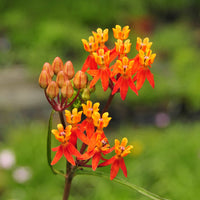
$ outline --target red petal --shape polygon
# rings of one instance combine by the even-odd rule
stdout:
[[[99,79],[100,77],[100,73],[98,69],[98,72],[93,79],[90,84],[90,88],[92,88],[96,83]],[[92,71],[92,70],[91,69],[91,71]]]
[[[55,156],[54,157],[54,158],[51,163],[51,165],[53,165],[57,163],[59,161],[63,154],[63,147],[61,146],[60,145],[58,151],[57,151]]]
[[[128,83],[131,89],[138,95],[138,92],[132,79],[130,77],[128,80]]]
[[[88,56],[85,61],[81,70],[84,72],[86,72],[86,71],[89,67],[89,62],[90,56]]]
[[[68,162],[69,162],[73,165],[75,165],[75,162],[72,156],[69,152],[67,148],[68,144],[64,149],[63,152],[64,150],[64,155]]]
[[[110,59],[110,63],[111,62],[118,56],[118,53],[117,53],[115,48],[113,48],[110,53],[110,57],[109,55]]]
[[[77,136],[83,143],[88,144],[89,142],[87,136],[82,132],[81,131],[81,130],[77,128],[76,133]]]
[[[120,91],[120,95],[123,101],[124,100],[125,100],[128,90],[128,79],[122,79],[121,84]]]
[[[99,71],[100,70],[88,70],[87,73],[92,76],[93,76],[93,77],[98,75]]]
[[[146,70],[146,75],[147,79],[152,87],[153,89],[155,85],[154,81],[154,77],[150,70],[148,70],[150,69]]]
[[[108,160],[107,160],[99,165],[100,166],[106,166],[112,164],[116,159],[116,157],[114,155],[113,157]]]
[[[110,179],[113,180],[116,176],[119,170],[120,164],[119,159],[116,159],[111,166],[111,168]]]
[[[52,148],[52,151],[58,151],[58,150],[60,146],[54,148]]]
[[[68,143],[67,148],[69,153],[71,153],[71,154],[76,156],[77,157],[81,157],[81,156],[80,152],[76,149],[74,145],[70,143]]]
[[[110,74],[109,73],[109,69],[104,69],[106,70],[101,70],[101,81],[104,92],[105,91],[108,89],[109,82],[109,78]]]
[[[120,77],[117,81],[113,89],[112,94],[112,95],[116,93],[118,90],[120,86],[122,81],[122,77]]]
[[[138,72],[137,75],[137,82],[136,86],[137,90],[140,90],[145,81],[146,77],[146,75],[145,70],[142,70]]]
[[[94,155],[92,159],[92,167],[93,171],[95,171],[101,158],[101,153],[98,153],[94,154]]]
[[[94,56],[89,55],[85,61],[84,65],[83,63],[82,71],[85,72],[86,72],[86,71],[88,68],[92,69],[90,70],[97,69],[97,63],[95,61]]]
[[[85,160],[89,159],[94,155],[94,151],[90,151],[92,152],[87,152],[81,155],[82,156],[78,159],[82,160]]]
[[[121,158],[120,161],[120,166],[122,170],[125,177],[127,177],[127,169],[123,158]]]

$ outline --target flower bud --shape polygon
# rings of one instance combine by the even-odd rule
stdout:
[[[75,76],[73,80],[74,85],[77,89],[81,89],[86,87],[87,81],[87,75],[82,71],[78,71]]]
[[[75,73],[74,70],[73,65],[71,61],[67,61],[64,66],[63,70],[66,75],[67,75],[69,80],[71,80],[73,77]]]
[[[83,91],[82,95],[82,99],[85,101],[86,101],[90,99],[90,92],[88,88],[85,88]]]
[[[39,84],[41,88],[45,89],[47,87],[51,80],[51,78],[49,74],[46,70],[42,70],[39,77]]]
[[[56,57],[53,62],[52,67],[55,74],[56,74],[60,71],[63,70],[63,64],[62,60],[58,57]]]
[[[46,90],[46,92],[49,98],[50,97],[52,99],[56,97],[59,93],[59,88],[56,82],[55,81],[51,81]]]
[[[49,73],[52,78],[54,74],[51,64],[50,66],[50,63],[46,63],[48,62],[44,63],[43,68],[43,70],[45,70]]]
[[[62,71],[59,71],[56,78],[56,83],[58,84],[59,88],[63,88],[62,87],[64,83],[67,79],[67,78],[66,74]]]
[[[69,80],[66,80],[63,85],[61,89],[61,93],[64,98],[67,97],[67,98],[71,98],[74,92],[74,90],[72,84]]]

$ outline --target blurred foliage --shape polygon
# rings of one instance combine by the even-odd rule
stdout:
[[[199,141],[200,137],[199,133],[200,129],[200,124],[184,124],[178,123],[164,129],[159,129],[151,126],[145,127],[139,127],[120,125],[119,129],[107,130],[106,133],[112,145],[115,137],[122,138],[126,135],[129,140],[129,143],[134,145],[133,153],[125,159],[128,171],[128,181],[145,188],[164,197],[171,199],[180,199],[184,200],[200,198],[200,193],[199,189],[200,181],[200,174],[199,170],[200,164],[199,152],[200,154]],[[0,151],[4,149],[9,149],[13,150],[16,156],[16,164],[12,169],[6,170],[0,169],[1,178],[0,181],[1,200],[14,199],[18,200],[51,199],[61,199],[64,185],[64,179],[60,176],[53,175],[47,164],[46,155],[46,127],[38,122],[33,123],[22,127],[10,128],[5,137],[7,144],[1,144]],[[76,176],[73,181],[71,195],[70,199],[93,199],[98,200],[106,198],[113,199],[128,199],[148,200],[136,192],[115,183],[100,178],[88,176]],[[30,180],[24,183],[18,183],[13,179],[12,174],[17,166],[28,166],[32,171],[33,176]],[[64,157],[56,166],[57,169],[64,165]],[[101,170],[110,171],[110,167],[96,169]],[[123,177],[121,170],[118,177]],[[57,145],[53,141],[53,146]]]

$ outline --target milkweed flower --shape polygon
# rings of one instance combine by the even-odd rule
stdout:
[[[154,81],[154,77],[149,68],[151,68],[151,64],[153,63],[156,56],[156,53],[152,54],[152,51],[149,49],[148,48],[145,52],[141,50],[139,50],[139,54],[135,60],[135,61],[139,67],[138,66],[138,70],[134,78],[133,79],[134,81],[138,81],[137,82],[136,86],[137,90],[140,90],[146,79],[147,79],[152,87],[153,89],[155,84]]]
[[[100,164],[99,166],[106,166],[111,164],[111,169],[110,178],[111,180],[115,178],[119,170],[119,168],[121,168],[125,177],[127,177],[127,170],[123,157],[127,156],[130,152],[130,150],[134,147],[131,145],[126,146],[128,142],[127,138],[123,138],[120,145],[120,141],[117,139],[115,139],[115,147],[114,145],[116,155],[111,158],[108,160]]]
[[[93,171],[95,171],[97,167],[99,162],[102,158],[103,161],[104,159],[102,156],[102,154],[105,155],[111,152],[110,146],[106,137],[102,137],[101,135],[98,135],[96,139],[97,140],[92,141],[88,146],[88,151],[79,158],[80,159],[86,160],[92,158],[92,167]]]
[[[139,50],[146,51],[146,49],[150,49],[152,45],[152,42],[149,42],[149,38],[148,37],[144,38],[143,42],[142,39],[139,37],[137,37],[136,50],[139,51]]]
[[[81,124],[82,129],[87,131],[86,132],[86,133],[89,139],[92,137],[92,133],[93,134],[95,129],[92,117],[92,115],[94,112],[98,112],[99,110],[99,105],[101,104],[97,103],[94,103],[93,106],[91,101],[87,101],[87,103],[86,104],[82,104],[83,112],[83,114],[87,117]]]
[[[114,87],[112,91],[112,95],[114,95],[120,88],[120,93],[122,100],[125,100],[128,90],[128,86],[129,87],[138,95],[138,93],[133,80],[132,81],[132,77],[134,72],[134,60],[130,61],[129,60],[127,57],[123,57],[122,62],[121,60],[117,60],[116,64],[114,66],[112,73],[112,77],[118,74],[120,74],[121,75],[116,82]]]
[[[93,80],[90,83],[90,88],[92,88],[96,83],[100,78],[101,80],[102,86],[104,91],[106,91],[108,89],[109,83],[110,74],[111,72],[109,68],[110,60],[110,56],[109,58],[110,52],[111,51],[106,51],[103,49],[99,49],[98,52],[93,53],[96,62],[100,67],[101,68],[94,70],[89,70],[86,72],[92,76],[93,76]]]
[[[128,38],[129,34],[130,31],[129,26],[124,26],[122,29],[121,26],[117,25],[116,24],[115,28],[111,29],[113,30],[114,37],[117,39],[119,39],[124,40]]]
[[[56,139],[60,142],[61,142],[60,146],[53,148],[52,147],[52,151],[56,151],[56,154],[54,158],[51,163],[51,165],[53,165],[57,163],[63,155],[64,155],[68,162],[69,162],[73,165],[75,165],[75,162],[72,155],[77,156],[75,157],[80,157],[81,155],[80,153],[70,141],[71,135],[71,131],[72,127],[73,126],[69,125],[64,129],[63,125],[62,124],[58,124],[57,127],[57,129],[53,129],[52,132]]]
[[[79,111],[79,113],[77,108],[74,108],[71,113],[69,110],[65,110],[65,114],[66,120],[71,126],[72,124],[71,134],[71,138],[70,140],[72,144],[76,145],[77,141],[77,137],[83,142],[87,144],[88,142],[88,140],[86,136],[82,131],[79,124],[77,124],[81,121],[82,111]]]
[[[106,48],[105,43],[106,42],[108,41],[108,29],[103,30],[100,28],[98,28],[96,33],[95,31],[92,32],[96,41],[98,41],[100,49],[101,48],[105,48],[105,50],[107,50],[107,46]]]
[[[97,51],[98,47],[98,40],[95,39],[94,36],[90,36],[88,41],[84,39],[82,39],[82,42],[85,50],[90,53],[85,61],[83,65],[82,70],[83,71],[85,72],[88,68],[93,69],[97,69],[97,63],[95,61],[93,54],[93,52]]]

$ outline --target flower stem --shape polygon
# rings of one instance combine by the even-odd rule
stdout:
[[[70,194],[71,184],[73,176],[72,169],[71,170],[71,165],[68,161],[66,164],[66,173],[65,184],[63,196],[63,200],[68,200],[69,194]],[[66,128],[66,124],[64,119],[63,112],[61,111],[57,112],[59,113],[60,120],[64,128]]]
[[[111,93],[105,106],[102,112],[102,114],[106,112],[111,104],[111,103],[113,99],[115,94],[111,95],[113,94]]]

